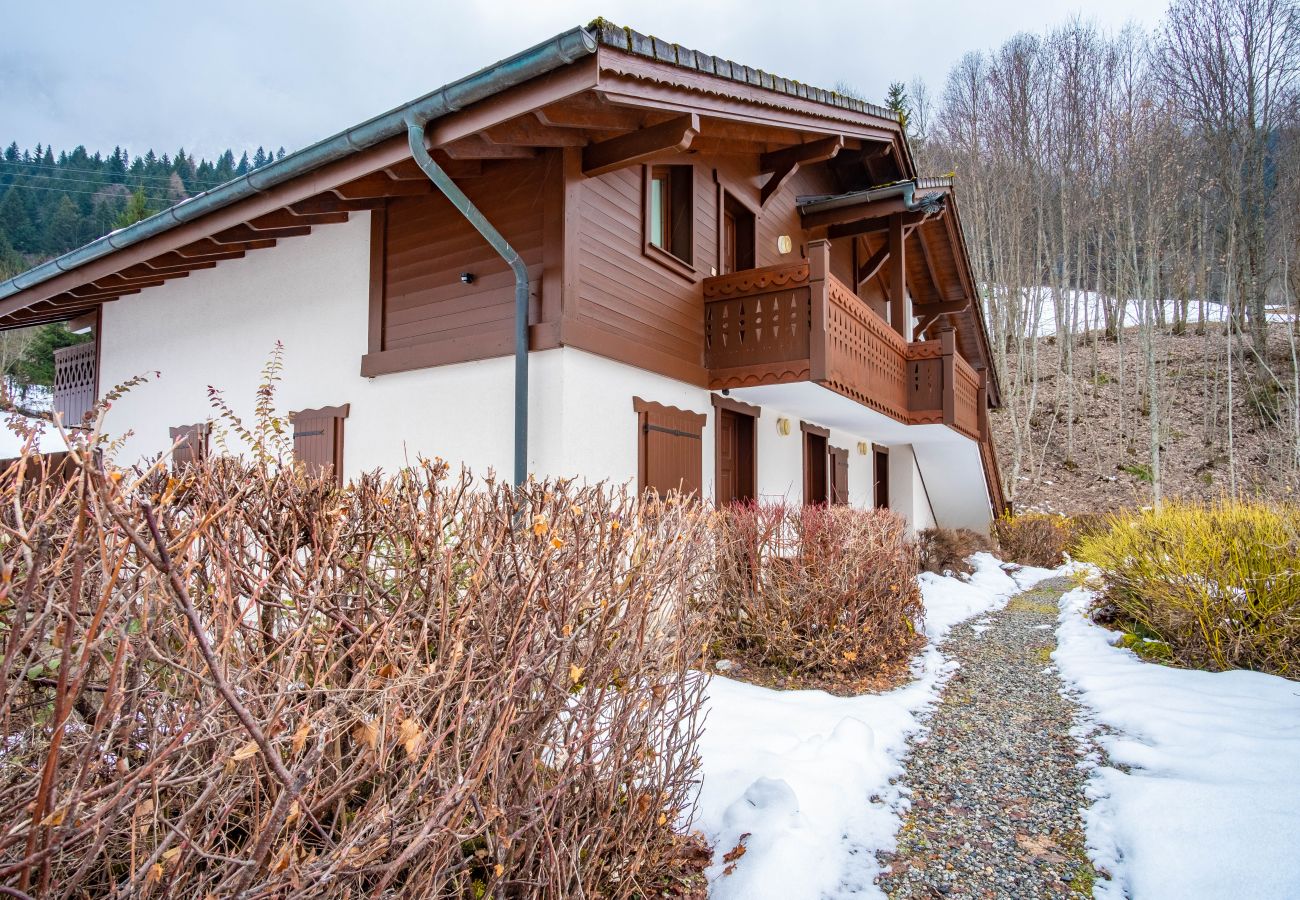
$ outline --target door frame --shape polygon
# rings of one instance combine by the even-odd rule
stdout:
[[[754,500],[758,498],[758,479],[759,469],[758,446],[758,420],[761,415],[761,407],[745,403],[717,394],[711,394],[712,406],[718,411],[715,415],[715,455],[714,486],[715,503],[720,505],[724,502],[720,494],[722,478],[722,431],[720,423],[722,411],[748,417],[753,420],[751,430],[751,460]]]
[[[829,429],[802,421],[800,425],[803,445],[803,505],[827,505],[830,500],[830,480]],[[814,475],[811,464],[813,460],[810,451],[810,444],[814,439],[820,442],[821,448],[820,456],[823,484],[822,496],[818,499],[810,499],[814,494],[812,482]]]

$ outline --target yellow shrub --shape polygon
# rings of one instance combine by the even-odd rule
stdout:
[[[1117,619],[1132,631],[1168,643],[1173,662],[1208,669],[1250,668],[1294,678],[1300,677],[1300,507],[1254,502],[1226,502],[1210,505],[1172,503],[1160,511],[1149,510],[1116,517],[1109,529],[1084,538],[1079,545],[1079,558],[1100,567],[1106,600],[1115,607]]]

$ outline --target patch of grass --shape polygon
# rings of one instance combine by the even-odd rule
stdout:
[[[1154,479],[1151,465],[1145,464],[1132,463],[1119,466],[1122,471],[1140,480],[1148,483],[1152,483]]]
[[[1040,663],[1047,664],[1051,664],[1051,655],[1055,648],[1050,645],[1045,645],[1035,650],[1035,656]]]

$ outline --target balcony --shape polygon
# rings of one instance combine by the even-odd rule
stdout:
[[[953,331],[941,332],[937,339],[909,343],[864,301],[829,273],[826,244],[814,241],[809,260],[704,279],[706,365],[712,389],[734,389],[812,381],[904,425],[942,424],[978,442],[985,436],[986,395],[982,377],[957,353]]]

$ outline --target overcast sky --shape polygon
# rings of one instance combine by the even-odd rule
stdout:
[[[301,147],[597,16],[688,46],[827,88],[843,81],[874,101],[882,98],[889,82],[922,76],[937,94],[951,65],[969,50],[995,47],[1018,30],[1040,32],[1079,14],[1110,30],[1131,22],[1148,28],[1160,22],[1165,0],[984,0],[824,2],[820,0],[543,0],[531,3],[427,0],[418,3],[395,0],[268,0],[207,3],[24,0],[0,5],[0,141],[30,147],[41,141],[63,150],[83,143],[93,152],[121,145],[133,152],[186,150],[210,157],[225,148]]]

